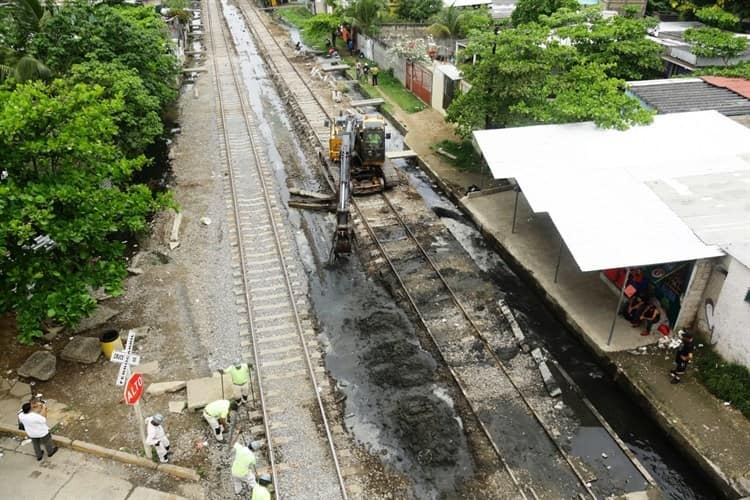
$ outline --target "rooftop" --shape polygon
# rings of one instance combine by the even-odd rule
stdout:
[[[628,82],[630,92],[640,99],[651,108],[656,110],[660,113],[669,113],[695,111],[715,110],[726,116],[750,115],[750,82],[743,79],[735,78],[702,77],[704,78],[681,78]]]

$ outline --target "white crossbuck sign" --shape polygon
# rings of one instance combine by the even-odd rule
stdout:
[[[131,354],[135,338],[135,332],[131,330],[128,334],[126,345],[123,351],[113,351],[110,361],[122,364],[121,365],[116,382],[116,386],[123,386],[130,375],[130,366],[137,366],[140,362],[140,356]]]

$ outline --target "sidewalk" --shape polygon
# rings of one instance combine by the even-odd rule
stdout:
[[[648,354],[634,355],[633,349],[655,343],[656,337],[642,337],[622,318],[617,319],[611,344],[606,345],[618,298],[599,277],[599,272],[581,273],[569,253],[563,248],[557,283],[554,279],[560,245],[559,235],[547,214],[533,214],[523,196],[519,196],[515,232],[511,232],[515,195],[513,191],[469,197],[464,196],[466,188],[473,184],[481,187],[488,185],[489,174],[469,173],[459,171],[430,149],[431,145],[443,139],[455,140],[452,125],[446,123],[441,114],[431,108],[409,115],[392,103],[395,117],[407,130],[404,143],[419,155],[424,168],[477,225],[519,275],[532,285],[573,332],[578,335],[611,371],[618,382],[651,414],[664,430],[705,472],[728,497],[735,498],[750,495],[750,421],[739,412],[715,398],[689,373],[684,383],[674,386],[669,383],[668,371],[672,366],[673,353],[649,347]]]
[[[0,482],[3,486],[0,496],[13,499],[40,500],[54,499],[59,500],[96,499],[119,500],[185,500],[185,497],[152,489],[141,485],[146,484],[162,484],[165,478],[159,473],[92,456],[61,447],[52,458],[47,457],[46,452],[41,462],[36,461],[31,443],[22,444],[21,438],[0,436]],[[185,485],[195,490],[189,493],[189,498],[202,498],[202,492],[193,485]]]

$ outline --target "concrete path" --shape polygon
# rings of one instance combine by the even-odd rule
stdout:
[[[2,487],[0,497],[9,499],[42,500],[52,499],[59,500],[99,499],[114,500],[179,500],[187,497],[163,492],[139,485],[162,479],[154,475],[154,471],[147,471],[123,464],[62,448],[51,458],[45,456],[39,463],[35,458],[32,444],[13,437],[0,437],[0,483]],[[189,495],[194,498],[199,498],[203,495]]]

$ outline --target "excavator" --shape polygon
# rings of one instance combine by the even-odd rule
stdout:
[[[339,164],[339,186],[336,213],[336,228],[329,262],[333,263],[337,256],[351,253],[353,233],[349,208],[350,196],[355,196],[382,192],[396,182],[397,175],[391,166],[386,167],[385,140],[391,136],[385,130],[385,120],[381,115],[372,113],[360,114],[351,112],[347,114],[342,113],[330,124],[329,157],[334,164]]]

